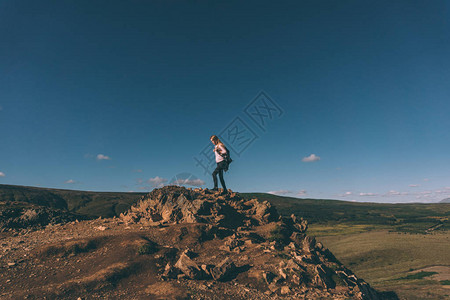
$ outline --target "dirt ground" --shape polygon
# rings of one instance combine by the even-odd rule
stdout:
[[[137,225],[124,225],[117,219],[99,219],[90,221],[73,222],[62,225],[50,225],[43,229],[35,231],[7,232],[0,235],[1,250],[0,255],[0,299],[92,299],[278,299],[296,299],[294,295],[280,295],[269,290],[256,279],[242,273],[226,282],[207,280],[196,281],[183,279],[164,281],[159,274],[163,271],[167,261],[176,256],[180,250],[188,248],[198,253],[200,258],[206,263],[216,263],[227,256],[232,257],[238,268],[258,272],[258,265],[264,265],[275,259],[274,255],[248,247],[245,253],[229,253],[217,250],[221,240],[213,240],[202,243],[198,243],[202,225],[196,224],[177,224],[161,227],[144,227]],[[142,245],[158,245],[149,253],[139,254]],[[315,299],[314,292],[304,289],[302,298]]]

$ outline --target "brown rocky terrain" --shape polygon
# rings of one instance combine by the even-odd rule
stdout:
[[[223,196],[206,189],[188,189],[176,186],[168,186],[153,191],[144,197],[127,212],[116,218],[76,221],[60,224],[50,224],[39,230],[7,231],[0,233],[0,299],[7,299],[240,299],[388,299],[386,295],[377,292],[338,261],[329,250],[306,234],[307,222],[293,216],[289,218],[281,217],[271,203],[244,199],[236,192]]]
[[[82,215],[69,212],[67,210],[53,207],[45,206],[33,203],[18,201],[0,201],[0,232],[3,232],[11,230],[26,230],[32,228],[40,228],[49,224],[53,224],[64,223],[77,220],[78,219],[87,219],[87,217]]]

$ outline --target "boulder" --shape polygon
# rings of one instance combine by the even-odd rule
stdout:
[[[271,283],[272,283],[273,279],[276,277],[272,272],[268,271],[267,272],[263,272],[262,274],[263,278],[268,285]]]
[[[286,295],[290,293],[291,291],[289,287],[290,286],[282,286],[281,289],[280,293],[283,295]]]
[[[211,274],[214,280],[219,281],[224,281],[228,279],[236,271],[236,267],[234,263],[228,258],[226,258],[215,267],[211,269]]]
[[[194,261],[185,254],[183,252],[180,257],[178,261],[176,262],[175,267],[185,274],[188,278],[193,279],[199,279],[203,277],[202,275],[202,271]]]
[[[320,287],[328,289],[333,288],[335,288],[336,284],[335,283],[331,277],[332,273],[326,266],[320,265],[316,265],[315,267],[315,271],[316,275],[313,280],[314,284],[315,284]]]
[[[308,253],[308,252],[312,252],[315,248],[316,241],[314,237],[309,236],[305,236],[305,237],[302,241],[302,242],[301,246],[304,251]]]
[[[167,263],[165,267],[165,269],[162,275],[165,278],[178,278],[176,277],[180,274],[180,270],[179,269],[174,267],[171,263]]]
[[[279,218],[279,215],[275,208],[268,201],[260,202],[259,203],[256,199],[253,203],[254,207],[254,218],[258,221],[260,225],[269,223],[275,221]]]

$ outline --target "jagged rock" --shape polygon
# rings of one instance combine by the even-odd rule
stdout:
[[[324,249],[323,244],[319,242],[317,242],[315,248],[319,251],[323,251]]]
[[[244,242],[240,239],[238,238],[236,234],[231,235],[233,236],[228,237],[223,246],[220,247],[220,249],[230,251],[234,250],[235,248],[237,249],[241,249],[238,247],[244,244]]]
[[[287,277],[287,275],[284,269],[283,268],[279,268],[278,273],[280,274],[281,278],[286,279]]]
[[[269,271],[267,272],[263,272],[262,274],[263,278],[267,284],[270,284],[276,276],[271,272]]]
[[[182,255],[186,255],[188,258],[192,259],[196,256],[198,255],[190,249],[185,249],[182,253]]]
[[[202,263],[201,268],[205,273],[207,275],[212,277],[211,272],[211,271],[214,267],[214,265],[204,264],[203,265]]]
[[[211,270],[211,274],[214,280],[221,281],[228,279],[231,275],[235,272],[236,268],[235,264],[229,258],[225,258],[224,260]]]
[[[253,199],[245,203],[247,205],[253,206],[252,210],[253,212],[253,217],[260,225],[275,221],[280,217],[274,206],[271,205],[268,201],[260,202],[256,199]]]
[[[348,286],[353,287],[357,285],[357,282],[358,280],[356,276],[352,274],[348,275],[349,272],[348,271],[340,270],[336,272],[344,281]]]
[[[296,218],[296,217],[293,213],[290,217],[292,222],[295,229],[301,233],[303,233],[307,231],[308,224],[307,221],[302,218],[300,220]]]
[[[315,242],[315,238],[310,236],[305,236],[305,238],[303,240],[301,245],[303,250],[306,252],[310,252],[314,250],[316,241]]]
[[[292,259],[291,259],[286,262],[286,268],[290,269],[295,271],[300,269],[300,266]]]
[[[306,236],[307,235],[303,233],[293,232],[290,237],[290,239],[294,244],[296,247],[297,248],[301,249],[303,245],[303,241]]]
[[[273,281],[274,283],[279,284],[285,281],[281,276],[276,276]]]
[[[200,279],[202,276],[202,271],[194,261],[185,254],[183,252],[175,265],[176,269],[177,268],[187,276],[188,278],[193,279]]]
[[[313,280],[315,284],[321,287],[329,289],[330,288],[334,288],[336,285],[332,278],[331,277],[331,271],[326,267],[321,265],[317,265],[315,268],[316,275]]]
[[[359,296],[360,294],[361,299],[379,299],[377,292],[372,289],[367,283],[361,280],[359,280],[358,284],[353,290],[357,292],[359,291]]]
[[[273,283],[269,284],[269,286],[268,286],[270,291],[274,293],[278,291],[280,289],[276,284],[275,282],[271,282]]]
[[[176,277],[180,274],[180,270],[177,268],[175,268],[170,262],[166,264],[165,269],[163,275],[163,277],[168,278],[178,278]]]
[[[284,286],[282,287],[281,288],[280,294],[281,293],[283,295],[289,294],[291,291],[289,287],[290,286]]]
[[[299,285],[300,285],[301,281],[301,278],[296,274],[295,273],[292,277],[292,280],[294,284]]]

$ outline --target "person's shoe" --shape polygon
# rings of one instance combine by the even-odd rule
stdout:
[[[218,191],[218,189],[219,188],[215,187],[210,190],[212,191]]]
[[[224,190],[219,194],[222,195],[228,195],[228,190]]]

